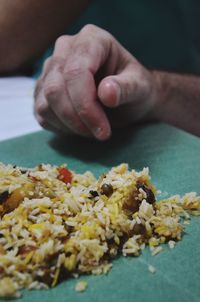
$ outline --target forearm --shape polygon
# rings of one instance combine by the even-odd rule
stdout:
[[[1,9],[0,14],[0,74],[13,72],[25,67],[29,63],[39,56],[48,46],[52,42],[67,29],[70,24],[74,21],[90,1],[88,0],[72,0],[74,1],[64,0],[57,1],[51,0],[42,0],[38,1],[32,0],[0,0]]]
[[[157,120],[168,123],[177,127],[183,129],[196,135],[200,136],[200,76],[182,75],[158,71],[154,71],[153,74],[155,79],[156,85],[156,105],[153,111],[153,117]]]

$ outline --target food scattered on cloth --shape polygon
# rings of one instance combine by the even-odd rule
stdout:
[[[88,285],[89,284],[85,281],[79,281],[76,285],[75,289],[77,293],[78,292],[84,292],[86,289]]]
[[[152,256],[156,256],[157,255],[161,252],[163,251],[163,247],[161,246],[155,246],[157,247],[152,246],[151,248],[150,246],[151,254]]]
[[[176,243],[174,240],[169,240],[168,244],[170,249],[173,249],[175,247]]]
[[[144,168],[141,172],[130,171],[127,164],[121,164],[96,179],[92,173],[88,171],[83,174],[78,174],[68,169],[65,165],[55,166],[41,164],[32,169],[0,164],[0,297],[18,297],[22,288],[39,289],[54,287],[59,282],[72,276],[76,277],[82,274],[104,274],[108,272],[112,265],[110,261],[118,255],[129,256],[139,256],[141,252],[146,246],[150,247],[152,255],[156,255],[164,249],[161,244],[168,243],[170,248],[174,247],[176,242],[182,238],[184,227],[184,221],[188,221],[191,215],[200,215],[200,198],[193,192],[181,197],[177,195],[167,199],[156,201],[156,189],[151,182],[148,169]],[[79,291],[87,285],[81,283],[77,287]],[[150,271],[155,270],[150,266]]]
[[[149,273],[150,271],[153,275],[156,271],[156,268],[154,266],[150,265],[148,267]]]

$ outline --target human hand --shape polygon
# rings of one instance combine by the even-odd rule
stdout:
[[[151,118],[151,115],[154,109],[156,100],[156,87],[153,73],[142,66],[127,50],[123,48],[115,38],[107,32],[93,25],[87,25],[77,34],[73,36],[61,36],[56,43],[53,55],[45,62],[42,74],[37,83],[35,94],[35,114],[38,121],[44,128],[55,131],[66,132],[71,131],[83,136],[92,136],[100,140],[106,140],[111,136],[111,127],[118,127],[130,123]]]

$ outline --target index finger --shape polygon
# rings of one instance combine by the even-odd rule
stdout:
[[[74,109],[77,113],[82,121],[97,139],[104,140],[110,137],[111,133],[111,129],[110,124],[101,104],[97,101],[97,93],[95,84],[94,77],[90,71],[85,69],[84,70],[80,69],[68,71],[64,75],[68,91],[72,105]]]
[[[72,106],[77,113],[81,120],[97,139],[104,140],[108,138],[111,134],[111,129],[109,121],[104,111],[103,107],[98,100],[97,91],[95,81],[95,75],[105,62],[109,53],[110,44],[109,39],[105,38],[105,34],[103,30],[99,30],[94,26],[86,26],[78,35],[70,37],[66,36],[61,37],[57,42],[54,53],[55,57],[62,53],[65,57],[64,74],[65,82]]]

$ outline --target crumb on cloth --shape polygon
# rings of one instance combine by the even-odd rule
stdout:
[[[88,283],[85,281],[80,281],[76,284],[75,289],[75,291],[78,292],[84,292],[88,286]]]
[[[149,273],[150,271],[153,275],[156,271],[156,269],[153,265],[149,265],[148,267]]]

